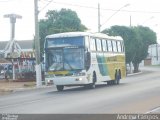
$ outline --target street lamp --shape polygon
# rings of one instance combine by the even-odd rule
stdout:
[[[15,34],[15,27],[16,19],[21,19],[22,17],[22,16],[15,14],[8,14],[4,15],[4,18],[10,18],[11,28],[11,40],[14,40]]]
[[[10,53],[11,54],[11,58],[14,58],[16,56],[13,56],[13,54],[15,51],[16,49],[19,53],[21,49],[22,48],[18,45],[19,44],[15,42],[15,27],[16,19],[22,19],[22,16],[15,14],[8,14],[4,15],[4,18],[9,18],[10,19],[11,27],[11,39],[7,44],[5,47],[4,52],[4,56],[7,57],[8,57],[7,54]],[[15,72],[14,59],[12,59],[13,73],[13,80],[15,80]]]
[[[103,25],[106,24],[106,22],[108,22],[114,15],[117,14],[119,11],[121,11],[123,8],[128,7],[130,4],[126,4],[117,10],[116,10],[116,12],[113,13],[103,24],[100,24],[98,25],[98,32],[102,31],[100,29]],[[98,9],[101,9],[98,7]],[[100,10],[99,10],[100,11]],[[99,14],[100,14],[100,13]],[[100,16],[100,15],[99,15]],[[99,23],[100,23],[100,22]]]

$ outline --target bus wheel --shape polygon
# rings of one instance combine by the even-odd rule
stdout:
[[[120,69],[117,73],[116,71],[115,77],[114,84],[119,84],[120,82],[121,74],[120,73]]]
[[[115,83],[115,81],[113,80],[111,80],[111,85],[114,85]]]
[[[63,91],[64,87],[63,85],[57,85],[56,87],[58,91]]]
[[[117,84],[121,83],[120,82],[121,76],[122,78],[121,74],[121,70],[119,68],[118,76],[118,80]]]
[[[107,85],[110,85],[110,81],[107,81]]]
[[[91,88],[89,89],[94,89],[95,87],[95,83],[91,83],[89,87]]]
[[[91,89],[94,89],[96,87],[95,84],[97,80],[96,72],[95,71],[93,72],[92,83],[89,85]]]
[[[107,81],[107,85],[112,85],[113,82],[110,80],[111,81]]]

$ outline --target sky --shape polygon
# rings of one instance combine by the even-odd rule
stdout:
[[[160,44],[160,6],[159,8],[160,1],[158,0],[39,0],[38,3],[39,11],[40,11],[39,15],[39,19],[45,19],[45,15],[48,10],[60,10],[61,8],[65,8],[70,9],[76,12],[81,20],[82,24],[83,24],[92,32],[97,32],[98,30],[98,2],[100,5],[100,18],[101,30],[103,30],[110,27],[114,25],[134,26],[141,25],[149,27],[155,32],[157,33],[158,41]],[[16,21],[15,34],[15,40],[32,40],[35,32],[34,27],[34,0],[0,0],[0,41],[9,40],[10,40],[10,36],[11,28],[10,19],[8,18],[4,18],[4,15],[14,13],[22,16],[22,19],[17,19]]]

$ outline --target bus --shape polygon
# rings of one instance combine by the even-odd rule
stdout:
[[[44,52],[45,74],[45,81],[46,83],[51,82],[55,85],[58,91],[62,91],[64,88],[64,86],[84,86],[88,88],[95,88],[95,85],[98,84],[102,83],[109,84],[118,84],[120,83],[120,79],[124,78],[126,76],[125,59],[125,54],[123,40],[120,36],[109,36],[105,34],[100,33],[78,32],[65,32],[67,33],[62,33],[54,34],[46,36],[45,42],[44,45]]]

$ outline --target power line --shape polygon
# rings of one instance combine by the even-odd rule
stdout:
[[[48,2],[39,12],[40,12],[46,8],[49,4],[53,3],[57,4],[61,4],[71,6],[84,8],[93,9],[99,9],[97,7],[89,6],[85,6],[77,4],[65,3],[60,2],[56,2],[53,0],[42,0]],[[148,14],[146,13],[151,14],[160,14],[160,12],[158,11],[140,11],[126,10],[121,10],[121,12],[137,13],[144,13]],[[101,8],[101,10],[110,11],[114,11],[114,12],[119,10],[111,9]],[[10,2],[14,0],[2,0],[4,1],[0,0],[0,2]]]
[[[2,0],[4,1],[0,0],[0,2],[9,2],[13,0]]]
[[[5,2],[3,3],[10,2],[15,2],[16,0],[0,0],[0,2]],[[18,1],[20,0],[17,0]]]
[[[115,12],[113,12],[115,13],[111,15],[101,26],[104,26],[102,25],[106,24],[106,22],[110,20],[113,16],[119,12],[124,8],[130,5],[131,4],[127,4],[125,5],[120,8]]]
[[[39,12],[43,11],[52,1],[53,3],[53,0],[47,1],[49,0],[44,0],[48,2]]]
[[[99,9],[97,7],[89,6],[85,6],[77,4],[65,3],[60,2],[56,2],[52,0],[43,0],[51,3],[48,4],[52,3],[50,2],[57,4],[61,4],[71,6],[84,8],[93,9]],[[156,14],[160,14],[160,12],[158,11],[140,11],[126,10],[121,10],[121,12],[125,12],[134,13],[143,13]],[[112,11],[116,12],[117,11],[119,10],[111,9],[101,8],[101,10]]]
[[[126,12],[139,13],[145,13],[156,14],[160,14],[160,12],[156,11],[135,11],[125,10],[121,10],[122,12]]]

